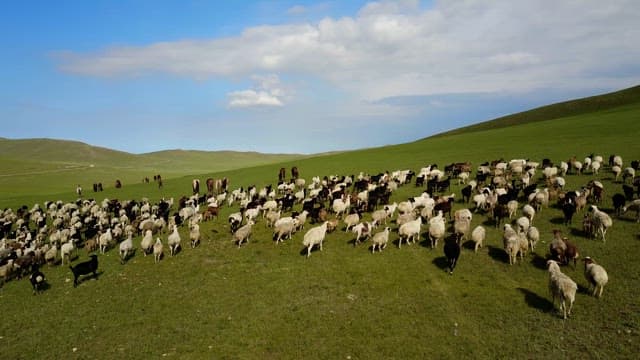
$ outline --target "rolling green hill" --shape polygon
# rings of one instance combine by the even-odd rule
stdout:
[[[55,265],[41,267],[51,286],[35,297],[27,279],[10,279],[0,290],[0,305],[5,309],[0,331],[3,358],[120,358],[143,359],[165,357],[191,358],[294,359],[500,359],[507,358],[546,359],[551,356],[563,358],[634,359],[640,351],[640,267],[636,258],[640,250],[640,228],[633,213],[615,216],[610,196],[621,191],[622,180],[616,181],[607,165],[597,175],[590,171],[565,175],[567,190],[580,189],[592,180],[603,182],[606,197],[597,205],[614,219],[605,241],[586,237],[581,225],[587,210],[579,211],[566,226],[554,199],[537,213],[534,222],[542,237],[536,248],[511,266],[503,249],[502,232],[482,209],[473,214],[472,227],[484,226],[488,232],[483,247],[476,254],[466,239],[454,275],[446,273],[442,242],[433,250],[427,244],[428,225],[423,225],[419,242],[398,248],[398,224],[389,220],[390,242],[382,253],[371,254],[370,241],[354,246],[354,234],[344,231],[344,223],[326,237],[322,251],[317,250],[307,259],[301,242],[311,223],[278,246],[272,240],[272,230],[260,216],[253,228],[250,242],[239,248],[232,241],[227,215],[240,210],[237,203],[222,207],[219,218],[201,223],[202,245],[190,248],[188,226],[180,226],[183,248],[174,258],[167,255],[167,232],[154,234],[165,244],[165,256],[158,264],[139,250],[125,262],[121,262],[116,242],[105,254],[99,254],[100,271],[96,281],[89,277],[74,289],[68,267]],[[556,163],[593,154],[620,154],[626,164],[639,157],[640,103],[627,102],[618,106],[516,125],[439,136],[410,143],[216,172],[189,172],[166,181],[162,190],[150,184],[126,183],[121,190],[108,186],[103,193],[85,195],[102,199],[178,198],[190,194],[192,177],[229,177],[231,188],[276,184],[278,168],[296,166],[308,183],[313,176],[371,174],[402,169],[418,170],[425,165],[469,161],[475,164],[501,158],[550,159]],[[607,269],[610,280],[601,299],[591,296],[580,263],[561,267],[579,286],[571,317],[563,321],[549,295],[546,262],[552,229],[559,229],[579,247],[581,257],[590,256]],[[72,183],[70,172],[60,172],[46,178],[58,183],[54,186],[21,182],[0,183],[0,190],[15,195],[0,200],[0,208],[28,205],[46,200],[76,200],[73,190],[58,191],[60,184]],[[419,195],[425,189],[407,183],[392,194],[391,203]],[[474,207],[459,200],[461,186],[454,180],[446,194],[455,193],[454,210]],[[72,264],[85,260],[89,254],[81,248]],[[547,186],[539,172],[533,177],[540,189]],[[44,188],[41,193],[28,193],[25,189],[38,185]],[[137,248],[141,242],[140,234],[132,240]],[[528,200],[521,196],[520,207]],[[8,162],[18,168],[20,162]]]

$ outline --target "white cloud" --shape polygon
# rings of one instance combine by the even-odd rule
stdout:
[[[301,76],[322,79],[341,91],[365,100],[407,95],[466,92],[523,91],[545,87],[600,87],[604,84],[618,87],[640,81],[640,73],[625,77],[607,76],[619,68],[628,68],[640,62],[640,27],[636,25],[640,14],[640,3],[634,0],[560,2],[532,0],[528,1],[437,1],[429,8],[423,8],[419,2],[410,0],[397,2],[384,1],[367,4],[353,17],[325,18],[316,23],[257,26],[245,29],[239,36],[206,40],[156,43],[145,46],[114,47],[91,53],[59,52],[60,68],[71,73],[90,76],[138,76],[160,72],[199,79],[216,78],[243,78],[259,73],[276,73],[290,77]],[[283,106],[283,98],[267,89],[255,88],[231,93],[229,106],[250,106],[254,105]],[[303,7],[293,7],[290,11],[301,12]]]
[[[252,107],[280,107],[284,105],[284,100],[287,95],[285,90],[282,88],[279,77],[273,73],[269,75],[259,76],[257,75],[252,77],[255,84],[253,88],[239,91],[235,91],[228,93],[229,101],[228,106],[233,108]]]

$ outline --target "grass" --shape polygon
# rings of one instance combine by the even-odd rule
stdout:
[[[339,231],[329,234],[323,251],[314,251],[308,260],[301,253],[303,231],[281,245],[273,245],[270,231],[260,219],[249,244],[239,249],[232,243],[225,217],[237,208],[224,208],[219,219],[201,225],[204,241],[196,250],[186,247],[174,258],[167,257],[157,264],[139,252],[122,266],[114,249],[101,256],[99,280],[87,279],[74,290],[68,268],[44,266],[51,287],[39,296],[32,296],[28,280],[9,280],[0,291],[4,317],[0,325],[0,346],[3,358],[145,358],[156,357],[202,358],[320,358],[324,359],[419,358],[548,358],[551,354],[564,358],[634,359],[640,350],[640,274],[635,255],[640,251],[640,229],[630,213],[615,221],[605,243],[581,236],[578,213],[570,227],[557,224],[562,212],[553,206],[543,210],[535,219],[543,240],[525,262],[510,266],[502,249],[500,232],[493,228],[484,214],[475,214],[472,225],[485,224],[488,234],[485,246],[477,255],[465,247],[453,277],[444,272],[442,245],[431,251],[424,242],[399,249],[393,242],[380,254],[371,255],[368,243],[353,247],[354,235]],[[421,140],[414,143],[199,175],[199,178],[229,176],[232,188],[254,184],[260,187],[276,181],[278,168],[296,165],[307,182],[314,175],[373,173],[409,168],[415,171],[427,164],[470,160],[475,164],[499,158],[549,158],[556,162],[593,153],[607,157],[610,153],[620,154],[626,162],[640,157],[637,142],[639,105],[631,105],[547,121]],[[610,281],[601,300],[587,295],[581,267],[562,267],[580,286],[571,319],[564,321],[553,308],[548,292],[545,259],[552,229],[560,227],[579,246],[581,257],[591,256],[608,270]],[[138,182],[90,196],[125,199],[176,197],[190,192],[191,175],[167,180],[163,190]],[[621,190],[605,166],[600,175],[567,175],[567,188],[577,189],[595,177],[603,182],[607,192],[601,208],[611,211],[610,195]],[[49,199],[74,200],[71,191],[24,195],[17,191],[16,199],[3,199],[3,206],[15,207]],[[393,195],[392,202],[419,194],[421,189],[407,184]],[[85,259],[87,255],[82,249],[74,263]],[[459,196],[460,185],[450,189]],[[184,244],[188,229],[181,229]],[[456,209],[466,205],[456,201]]]

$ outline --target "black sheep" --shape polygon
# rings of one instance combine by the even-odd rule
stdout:
[[[625,204],[626,199],[625,195],[618,193],[617,193],[613,195],[612,200],[616,216],[620,216],[621,214],[622,208]]]
[[[473,191],[471,185],[468,185],[461,189],[462,198],[462,202],[465,203],[469,203]]]
[[[92,273],[95,278],[97,275],[98,262],[97,255],[93,254],[90,257],[91,259],[87,261],[80,263],[75,266],[69,266],[74,276],[74,287],[77,287],[78,283],[78,278],[82,275],[86,275]]]
[[[30,276],[29,278],[33,289],[33,293],[34,295],[42,291],[46,281],[45,275],[40,271],[38,267],[35,267],[33,272]]]
[[[632,201],[634,197],[634,190],[632,186],[625,184],[623,184],[622,187],[625,197],[627,201]]]
[[[457,264],[458,259],[460,255],[461,250],[460,243],[456,236],[448,238],[444,245],[444,252],[447,259],[448,266],[449,270],[449,274],[453,274],[454,269]]]
[[[576,211],[576,205],[575,201],[571,200],[571,198],[567,198],[567,202],[566,200],[562,205],[562,211],[564,215],[564,225],[568,225],[572,223],[572,218]]]

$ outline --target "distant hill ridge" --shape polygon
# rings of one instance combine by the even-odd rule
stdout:
[[[530,110],[509,115],[472,125],[437,134],[426,138],[433,138],[494,129],[560,118],[613,109],[622,106],[640,103],[640,85],[610,93],[583,98],[557,103],[536,108]]]

